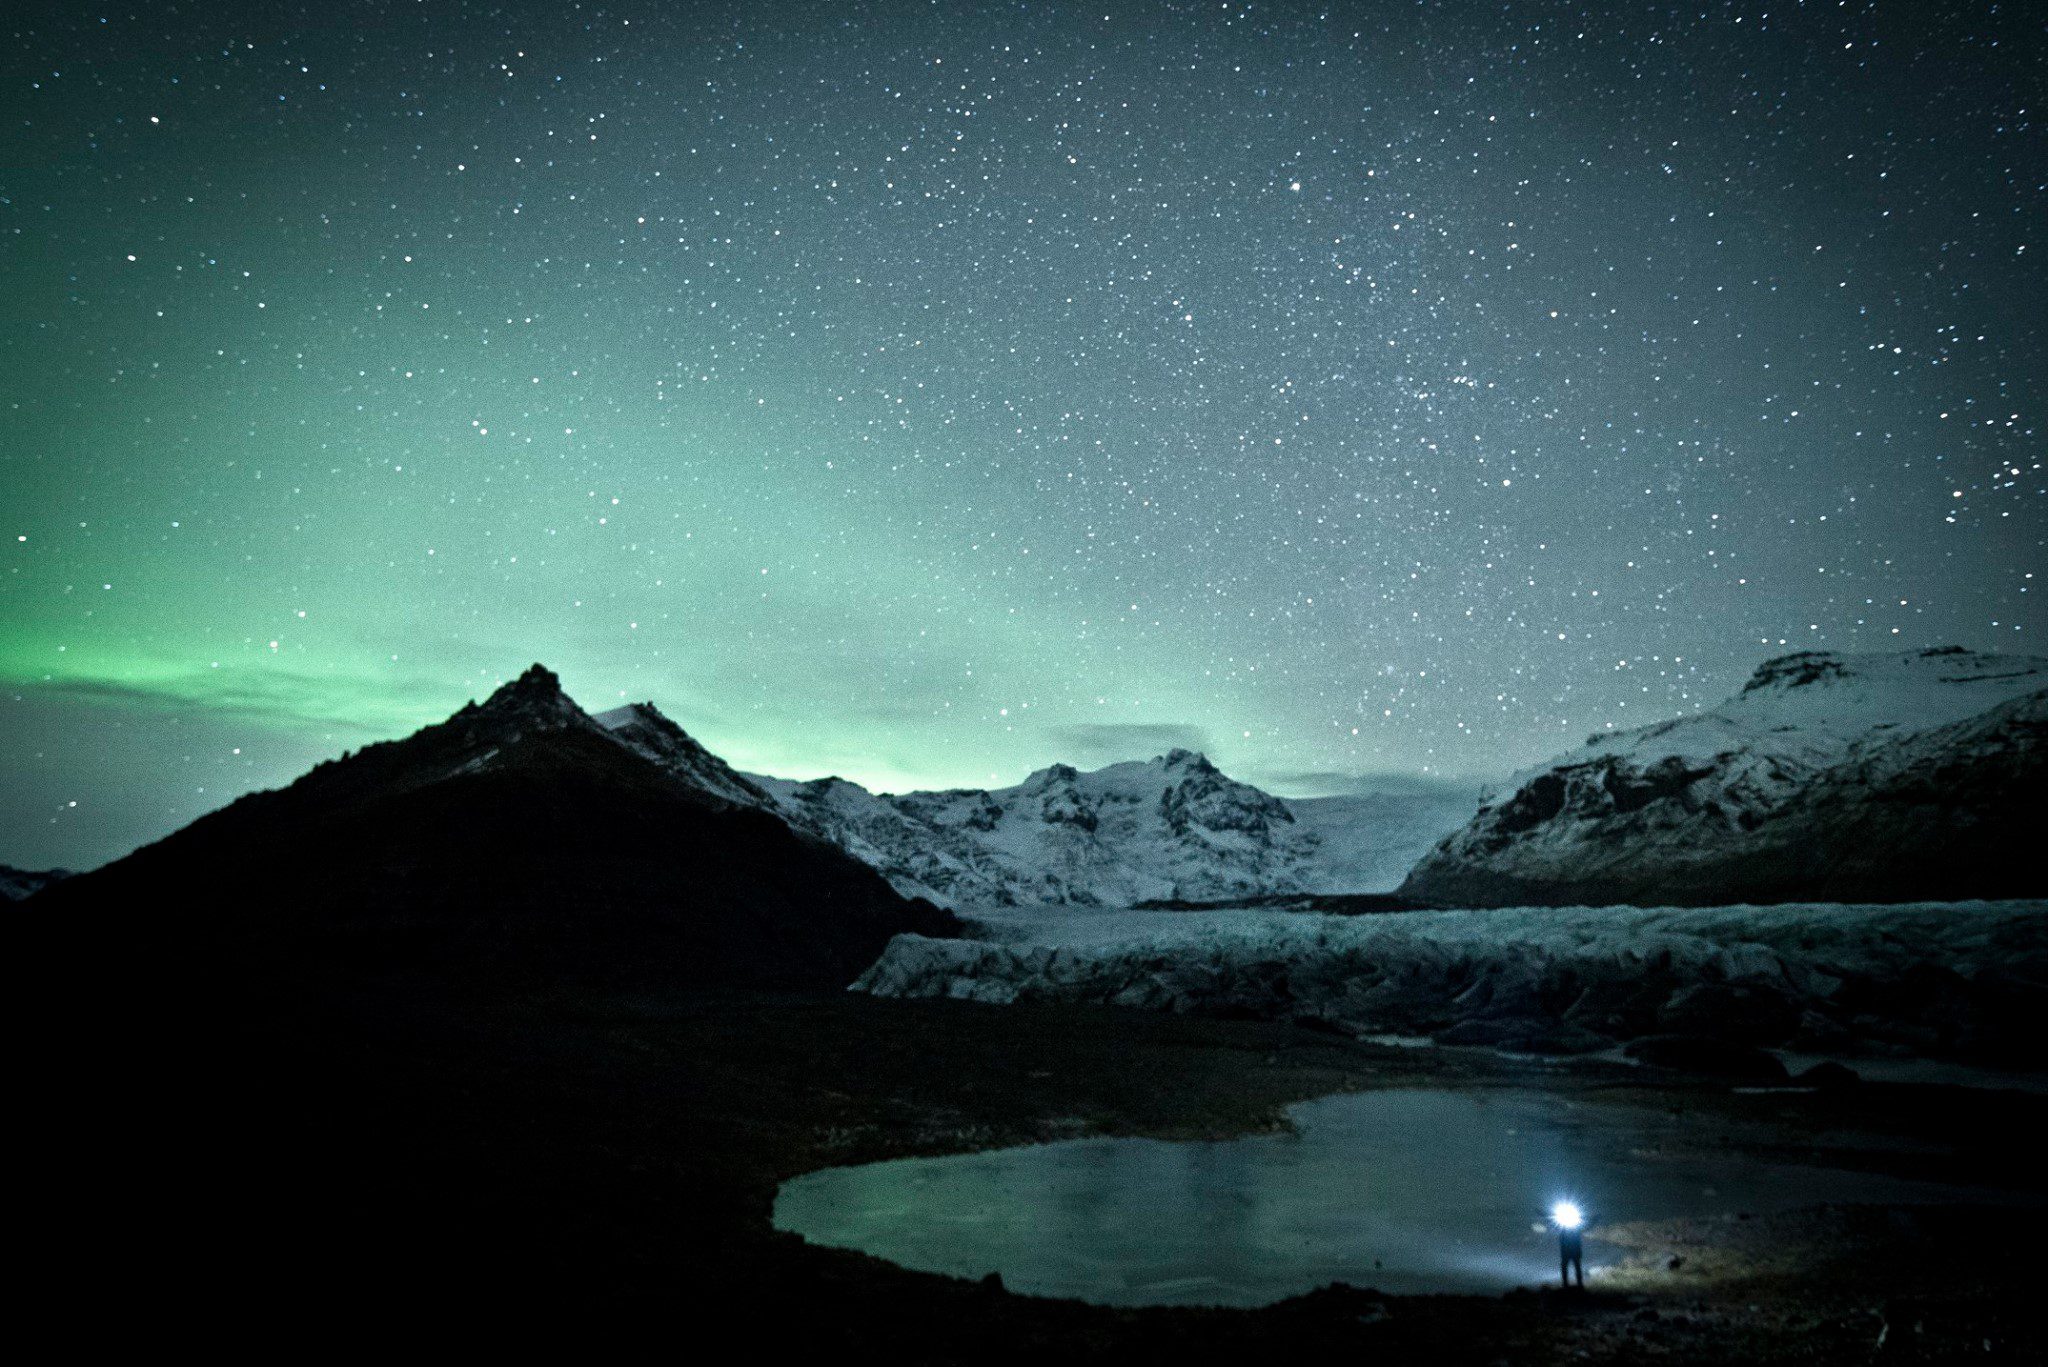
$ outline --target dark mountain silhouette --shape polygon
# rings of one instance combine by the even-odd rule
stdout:
[[[143,944],[214,977],[236,962],[249,974],[320,978],[395,973],[473,987],[487,984],[656,991],[685,985],[833,988],[852,980],[900,930],[946,935],[954,923],[944,911],[898,896],[879,875],[837,849],[677,775],[595,724],[538,664],[488,698],[421,732],[322,764],[284,789],[252,794],[111,865],[53,886],[33,902],[38,915]]]

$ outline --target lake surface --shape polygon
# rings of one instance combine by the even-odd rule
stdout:
[[[1338,1095],[1291,1108],[1297,1132],[1212,1142],[1092,1139],[824,1170],[783,1184],[774,1223],[815,1243],[861,1250],[913,1269],[977,1278],[996,1271],[1012,1291],[1117,1304],[1265,1304],[1338,1280],[1393,1293],[1496,1292],[1557,1277],[1556,1237],[1539,1222],[1550,1201],[1569,1196],[1599,1218],[1617,1221],[1775,1211],[1826,1202],[1900,1202],[1986,1199],[1986,1193],[1826,1167],[1665,1155],[1664,1144],[1712,1136],[1713,1121],[1655,1110],[1575,1102],[1544,1093],[1409,1090]],[[1585,1247],[1589,1275],[1614,1257],[1595,1233]]]

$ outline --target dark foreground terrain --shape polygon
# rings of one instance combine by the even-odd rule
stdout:
[[[30,1237],[58,1294],[89,1293],[72,1335],[273,1346],[446,1331],[476,1343],[565,1327],[598,1343],[644,1324],[688,1352],[740,1336],[749,1353],[830,1352],[833,1361],[1072,1361],[1427,1360],[1434,1362],[2038,1361],[2047,1352],[2028,1217],[1997,1209],[1831,1210],[1781,1218],[1608,1230],[1638,1257],[1592,1295],[1393,1299],[1340,1287],[1255,1312],[1112,1309],[1015,1297],[995,1287],[922,1275],[773,1232],[769,1212],[778,1181],[829,1164],[1100,1132],[1201,1137],[1272,1126],[1285,1102],[1362,1086],[1543,1084],[1670,1106],[1707,1149],[1791,1153],[1817,1146],[1887,1169],[2037,1192],[2043,1100],[2021,1094],[1866,1085],[1827,1093],[1745,1095],[1594,1063],[1548,1070],[1467,1052],[1387,1049],[1284,1026],[1082,1008],[883,1001],[842,994],[586,999],[459,993],[393,978],[371,988],[317,983],[172,1013],[63,1081],[72,1094],[50,1117],[53,1227]],[[81,1019],[63,1029],[74,1042],[94,1038]]]

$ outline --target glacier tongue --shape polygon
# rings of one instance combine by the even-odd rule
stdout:
[[[1064,1001],[1199,1014],[1248,1015],[1323,1025],[1358,1034],[1399,1034],[1549,1053],[1594,1052],[1649,1035],[1703,1036],[1739,1045],[1800,1048],[1816,1053],[1911,1053],[2037,1063],[2036,1025],[2048,1008],[2048,903],[2038,902],[1683,908],[1516,908],[1339,917],[1263,911],[1060,913],[990,913],[972,924],[977,938],[957,941],[900,935],[853,987],[876,995],[1011,1001]]]

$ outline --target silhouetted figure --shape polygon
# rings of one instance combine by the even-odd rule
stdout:
[[[1550,1219],[1558,1230],[1561,1283],[1566,1290],[1572,1289],[1575,1277],[1578,1289],[1584,1290],[1583,1243],[1583,1230],[1589,1219],[1576,1203],[1568,1200],[1558,1202],[1551,1208]]]
[[[1565,1289],[1572,1289],[1575,1276],[1578,1289],[1584,1290],[1583,1241],[1583,1230],[1579,1228],[1560,1229],[1560,1257],[1561,1281]]]

